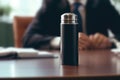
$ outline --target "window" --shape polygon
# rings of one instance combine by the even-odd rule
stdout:
[[[12,10],[10,14],[10,19],[14,18],[12,17],[16,15],[25,16],[34,16],[38,10],[41,6],[42,2],[42,0],[0,0],[0,6],[4,6],[8,5],[11,6]]]
[[[40,8],[42,1],[43,0],[10,0],[10,5],[11,5],[13,9],[13,13],[17,15],[34,15],[39,8]]]
[[[12,20],[15,15],[26,16],[34,16],[38,10],[41,6],[43,0],[0,0],[0,6],[4,6],[8,5],[11,6],[12,10],[12,12],[10,14],[9,18],[12,22]],[[120,0],[111,0],[112,5],[116,7],[115,8],[120,14]],[[8,20],[8,16],[6,19]]]

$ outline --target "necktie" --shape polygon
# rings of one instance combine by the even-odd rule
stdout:
[[[79,29],[79,32],[82,32],[82,20],[81,15],[79,11],[79,9],[82,4],[77,2],[73,4],[73,13],[75,13],[78,17],[78,21],[79,27],[78,31]]]

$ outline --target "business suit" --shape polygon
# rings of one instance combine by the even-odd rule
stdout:
[[[43,45],[45,45],[49,44],[52,39],[56,36],[59,36],[60,34],[60,17],[63,13],[70,12],[71,12],[70,7],[70,6],[67,0],[43,0],[43,5],[41,9],[38,12],[35,18],[29,26],[24,36],[23,41],[23,47],[30,47],[38,49],[39,48]],[[119,34],[118,26],[120,26],[119,21],[120,17],[117,12],[111,5],[109,1],[110,0],[88,0],[86,7],[86,20],[87,34],[93,34],[97,32],[102,33],[106,35],[107,35],[107,29],[110,28],[117,34]],[[101,12],[104,11],[103,13]]]

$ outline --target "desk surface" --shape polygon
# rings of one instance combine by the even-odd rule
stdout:
[[[21,60],[1,60],[0,63],[0,78],[42,78],[46,79],[48,78],[52,78],[75,77],[92,77],[109,76],[120,76],[120,58],[119,58],[111,52],[108,50],[100,50],[98,51],[81,51],[79,57],[80,57],[79,59],[80,65],[78,67],[70,66],[63,66],[59,63],[62,61],[58,58],[43,59]]]

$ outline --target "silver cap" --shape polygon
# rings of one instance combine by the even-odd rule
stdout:
[[[77,19],[77,15],[76,15],[73,13],[64,13],[61,17],[61,24],[78,24]]]

